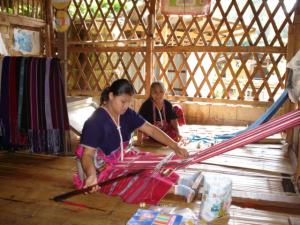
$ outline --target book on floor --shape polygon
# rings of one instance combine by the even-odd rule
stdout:
[[[181,215],[164,213],[152,210],[140,209],[139,208],[127,223],[127,225],[180,225],[181,222],[183,218]]]

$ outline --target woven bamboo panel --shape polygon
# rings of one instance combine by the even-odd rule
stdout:
[[[145,88],[143,75],[145,70],[145,56],[143,52],[85,52],[83,53],[73,53],[69,55],[69,60],[73,62],[72,66],[69,70],[68,85],[74,87],[72,88],[87,91],[91,91],[98,93],[111,83],[116,79],[121,77],[132,81],[135,88],[136,93],[141,94],[145,94],[142,92]]]
[[[268,97],[270,98],[266,100],[272,101],[274,96],[279,90],[284,88],[285,70],[279,69],[279,65],[284,59],[284,54],[256,53],[233,53],[207,52],[167,53],[157,52],[155,55],[155,63],[156,79],[164,81],[171,95],[178,95],[208,98],[217,98],[239,100],[257,100]]]
[[[145,71],[146,57],[145,52],[147,24],[146,18],[149,14],[149,3],[142,1],[86,1],[73,1],[69,8],[69,12],[72,23],[68,35],[69,41],[69,57],[71,64],[71,68],[69,65],[68,82],[68,86],[70,93],[73,90],[97,94],[113,81],[118,78],[122,77],[131,80],[134,85],[137,94],[145,94]]]
[[[73,0],[69,8],[69,13],[72,20],[72,25],[69,33],[72,38],[72,41],[88,41],[106,44],[104,41],[124,40],[139,40],[145,38],[146,34],[146,18],[149,14],[149,4],[148,2],[133,0],[135,1],[115,0]]]
[[[45,19],[45,1],[43,0],[1,0],[0,3],[0,13],[6,13],[12,15],[18,15],[25,16],[38,19]]]
[[[150,81],[156,79],[164,81],[169,95],[179,96],[252,101],[272,101],[284,90],[286,79],[286,73],[285,68],[286,62],[288,26],[292,24],[294,13],[294,1],[280,0],[275,1],[259,0],[255,1],[237,0],[230,1],[220,0],[211,1],[210,15],[206,16],[186,16],[164,15],[160,13],[160,1],[90,0],[73,0],[69,8],[69,13],[72,20],[72,24],[68,34],[69,41],[68,46],[69,58],[68,89],[69,93],[98,93],[108,84],[118,77],[126,77],[132,81],[138,94],[146,94]],[[147,70],[148,65],[151,69]]]

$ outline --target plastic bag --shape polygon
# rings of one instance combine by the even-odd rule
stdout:
[[[232,200],[231,196],[232,192],[232,183],[231,179],[227,177],[222,175],[210,174],[204,174],[204,180],[202,200],[200,208],[200,217],[207,222],[209,222],[215,219],[229,214],[229,208]]]
[[[292,70],[289,70],[288,77],[287,87],[290,100],[294,103],[298,103],[298,102],[300,99],[300,50],[298,50],[298,51],[295,55],[287,64],[287,68],[289,68]]]

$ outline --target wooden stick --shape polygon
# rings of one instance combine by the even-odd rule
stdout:
[[[101,186],[112,183],[116,181],[120,180],[124,178],[136,175],[142,172],[145,169],[141,169],[136,171],[127,173],[121,176],[111,179],[101,182],[100,182],[96,184],[83,189],[76,190],[64,193],[56,196],[50,199],[57,202],[61,202],[68,198],[81,194],[85,193],[89,191],[94,187],[97,186],[95,185]]]

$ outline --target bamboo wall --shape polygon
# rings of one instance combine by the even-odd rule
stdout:
[[[163,80],[167,88],[170,99],[201,101],[213,100],[220,102],[235,104],[247,101],[255,105],[259,102],[271,102],[278,97],[285,87],[286,75],[285,67],[287,50],[287,31],[293,20],[294,10],[292,1],[241,1],[235,0],[231,1],[219,0],[212,1],[210,12],[209,16],[169,16],[161,14],[158,1],[131,1],[131,5],[126,1],[107,1],[106,8],[103,1],[73,1],[69,7],[69,13],[72,23],[68,33],[68,93],[74,95],[98,95],[103,88],[119,77],[124,77],[132,81],[138,95],[145,97],[149,90],[149,86],[152,80]]]

